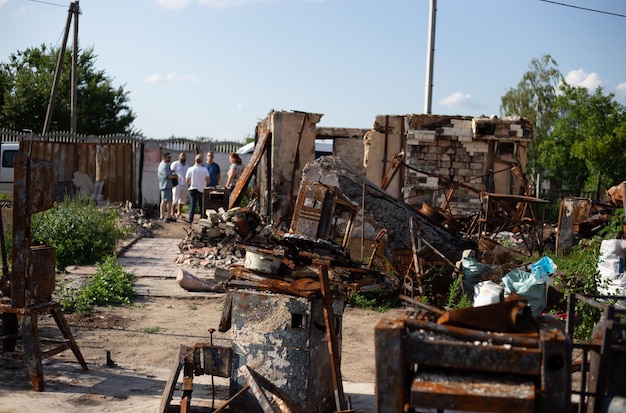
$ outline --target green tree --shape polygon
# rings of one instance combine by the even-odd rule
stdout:
[[[43,130],[44,123],[58,59],[59,49],[43,45],[39,48],[31,48],[11,54],[8,63],[0,63],[0,127],[15,130],[31,129],[38,132]],[[138,134],[133,130],[132,123],[136,117],[129,105],[128,93],[121,87],[114,87],[112,81],[103,70],[98,70],[95,66],[96,56],[92,48],[79,50],[77,64],[77,133],[100,135],[119,133]],[[71,53],[65,53],[64,60],[50,124],[49,131],[69,131],[71,119],[70,93],[71,89]]]
[[[556,62],[549,54],[545,54],[540,59],[532,58],[529,69],[523,76],[516,88],[510,88],[501,99],[500,116],[520,116],[528,118],[534,124],[534,140],[529,146],[527,154],[527,168],[532,174],[544,172],[542,165],[537,163],[537,145],[548,135],[554,121],[553,107],[559,85],[563,82],[563,77],[559,70]]]
[[[548,170],[548,175],[566,189],[573,190],[579,195],[584,190],[588,191],[595,190],[601,191],[603,187],[607,187],[618,184],[626,178],[626,114],[626,108],[615,101],[613,94],[604,95],[601,86],[592,94],[584,87],[574,87],[563,83],[560,88],[560,93],[554,104],[556,118],[550,135],[538,144],[539,153],[538,162]]]

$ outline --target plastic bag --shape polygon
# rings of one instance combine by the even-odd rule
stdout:
[[[504,293],[505,297],[514,292],[520,295],[527,300],[532,312],[533,316],[539,316],[546,304],[546,279],[541,279],[533,274],[518,269],[514,269],[505,275],[502,279],[502,283],[504,287]]]
[[[532,274],[545,282],[547,280],[547,276],[554,274],[557,268],[551,258],[544,256],[540,260],[533,264],[531,264],[531,270]]]
[[[615,295],[626,296],[626,274],[624,266],[626,254],[626,240],[620,239],[610,239],[601,241],[600,254],[597,265],[600,276],[600,281],[598,290],[601,295]]]
[[[461,268],[463,275],[463,288],[469,297],[473,297],[474,287],[483,280],[483,275],[487,274],[491,271],[490,267],[480,262],[476,259],[472,257],[464,257],[461,261]]]
[[[474,295],[473,306],[476,307],[492,304],[500,302],[500,295],[503,289],[502,286],[497,284],[492,281],[483,281],[475,285],[474,290]]]

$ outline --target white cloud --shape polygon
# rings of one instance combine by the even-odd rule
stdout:
[[[223,10],[229,8],[237,7],[248,4],[275,1],[277,0],[156,0],[157,5],[163,8],[171,10],[179,10],[183,9],[192,3],[196,3],[203,6],[217,10]]]
[[[615,93],[618,98],[622,99],[626,99],[626,82],[623,82],[619,84],[618,85],[615,89]]]
[[[470,108],[479,106],[472,98],[471,94],[466,94],[459,92],[455,92],[455,93],[439,101],[438,103],[445,106],[453,108]]]
[[[189,75],[179,75],[174,72],[165,75],[157,74],[159,73],[152,74],[143,79],[148,83],[170,83],[175,84],[184,83],[195,82],[196,80],[195,76]]]
[[[570,71],[565,77],[565,81],[570,85],[576,87],[584,87],[590,91],[596,91],[597,87],[602,86],[603,82],[597,73],[586,73],[583,69],[579,69]]]
[[[9,1],[7,0],[0,0],[0,7],[1,7]]]

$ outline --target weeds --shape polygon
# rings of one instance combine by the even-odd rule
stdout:
[[[147,327],[143,329],[143,332],[147,334],[157,334],[157,333],[165,331],[165,328],[159,326],[156,326],[152,327]]]
[[[36,243],[49,245],[55,248],[56,252],[57,268],[64,268],[70,264],[80,265],[93,264],[104,257],[114,253],[118,240],[122,239],[127,235],[127,231],[119,227],[119,212],[114,209],[104,209],[98,208],[94,201],[86,198],[72,198],[66,197],[64,201],[56,203],[52,208],[34,215],[32,229],[32,240]]]
[[[115,256],[109,256],[105,258],[104,262],[96,264],[97,273],[82,286],[78,288],[72,288],[67,282],[61,281],[57,287],[57,294],[63,310],[67,312],[84,313],[88,313],[93,311],[93,307],[98,305],[105,306],[130,305],[133,295],[133,290],[132,283],[134,279],[133,275],[124,271],[122,266],[117,262]]]
[[[399,307],[399,299],[397,295],[393,290],[385,289],[375,289],[375,290],[363,292],[357,292],[348,294],[347,299],[348,303],[360,308],[373,310],[379,312],[384,312],[392,308]]]

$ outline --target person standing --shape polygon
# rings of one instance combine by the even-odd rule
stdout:
[[[173,195],[172,191],[173,185],[172,180],[177,176],[171,170],[170,166],[171,158],[171,154],[167,152],[163,154],[162,159],[158,167],[157,173],[161,198],[160,209],[160,220],[164,222],[171,222],[176,220],[172,216],[172,206],[173,208],[172,199]]]
[[[221,177],[221,173],[219,165],[214,160],[214,151],[209,151],[206,155],[206,162],[204,165],[207,169],[209,173],[210,179],[210,183],[206,186],[211,187],[219,186],[220,181]]]
[[[178,178],[178,185],[173,188],[173,205],[176,209],[176,216],[181,218],[182,208],[185,203],[186,205],[188,194],[188,189],[186,181],[186,173],[190,166],[186,164],[186,155],[184,152],[180,152],[178,156],[178,160],[173,162],[171,165],[172,172],[176,174]]]
[[[242,161],[240,157],[237,153],[233,152],[234,153],[230,153],[229,160],[230,158],[230,166],[228,172],[228,180],[226,186],[227,189],[231,191],[235,186],[243,170]]]
[[[186,181],[189,191],[190,203],[190,207],[188,223],[192,223],[195,213],[196,205],[199,205],[202,209],[202,204],[204,189],[210,182],[210,178],[208,170],[202,164],[202,155],[198,154],[194,157],[195,164],[187,170],[186,177]]]

